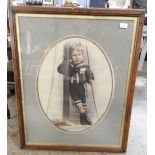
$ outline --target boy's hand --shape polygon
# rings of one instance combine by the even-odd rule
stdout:
[[[94,80],[89,80],[90,85],[94,86],[92,85],[94,85]]]

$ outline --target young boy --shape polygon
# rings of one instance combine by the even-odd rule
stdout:
[[[80,123],[83,125],[91,125],[92,123],[90,119],[88,118],[86,110],[86,91],[85,87],[86,83],[93,84],[94,76],[89,67],[87,63],[84,62],[84,59],[83,54],[85,50],[81,43],[75,43],[71,45],[69,51],[70,60],[69,65],[69,87],[70,93],[73,103],[77,108],[77,109],[80,114]],[[67,67],[68,62],[65,62],[65,61],[59,65],[57,70],[58,70],[59,73],[64,74],[65,74],[65,70]]]

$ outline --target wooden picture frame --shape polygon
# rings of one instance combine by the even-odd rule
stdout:
[[[20,140],[20,146],[24,149],[37,149],[41,150],[45,149],[50,150],[99,152],[125,152],[127,148],[128,135],[129,131],[130,120],[137,68],[141,39],[142,31],[144,20],[144,10],[114,10],[102,9],[62,8],[15,6],[10,6],[11,41],[13,54],[14,74],[15,77],[17,104]],[[50,84],[49,76],[56,78],[54,82],[56,86],[52,86],[54,89],[51,103],[60,103],[60,96],[57,96],[57,92],[56,88],[64,88],[66,84],[60,85],[60,81],[64,76],[57,73],[57,67],[64,59],[62,53],[67,43],[71,44],[73,42],[84,44],[86,52],[90,56],[90,60],[86,61],[91,64],[90,66],[95,76],[94,101],[98,107],[97,110],[101,110],[99,117],[96,121],[92,116],[93,125],[87,124],[87,128],[84,130],[77,127],[84,127],[80,123],[73,129],[79,129],[75,131],[69,129],[73,127],[69,125],[65,129],[55,125],[49,115],[45,112],[44,108],[47,98],[48,90]],[[51,111],[54,110],[52,117],[57,117],[61,109],[52,106]],[[54,65],[55,60],[57,64],[51,76],[49,71]],[[66,93],[66,89],[62,90],[60,95],[64,97],[62,93]],[[54,50],[57,56],[53,57]],[[63,119],[63,109],[61,112]]]

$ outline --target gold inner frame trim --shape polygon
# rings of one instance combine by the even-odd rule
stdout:
[[[132,39],[131,47],[130,52],[130,58],[129,65],[128,76],[127,85],[125,93],[124,106],[122,116],[122,124],[120,130],[120,144],[118,145],[104,145],[105,148],[106,147],[112,147],[112,146],[116,147],[120,147],[121,145],[123,133],[125,117],[125,112],[127,99],[127,95],[129,86],[130,73],[131,69],[131,63],[133,54],[135,37],[136,35],[136,29],[138,18],[139,17],[130,17],[112,16],[95,16],[77,15],[57,15],[53,14],[49,15],[45,14],[34,14],[20,13],[16,13],[15,16],[16,24],[17,40],[17,44],[18,50],[17,50],[19,57],[19,66],[20,72],[21,78],[20,76],[22,94],[22,104],[23,110],[24,122],[26,122],[25,110],[24,101],[24,92],[23,87],[24,89],[22,70],[22,62],[21,53],[21,49],[20,45],[21,45],[20,41],[19,26],[19,17],[35,17],[40,18],[44,17],[53,18],[57,18],[64,19],[62,18],[73,19],[88,19],[93,20],[91,19],[98,20],[104,20],[102,19],[111,20],[123,20],[134,21],[134,25]],[[25,132],[25,140],[27,144],[34,144],[32,143],[28,143],[27,129],[26,124],[24,124]],[[58,145],[51,143],[53,144],[46,143],[48,144],[37,143],[39,144],[46,145]],[[92,146],[88,144],[87,144],[83,146]],[[69,145],[64,145],[64,143],[63,146],[71,146]],[[84,145],[80,145],[78,146],[82,146]],[[57,144],[60,145],[63,145],[61,144]],[[100,146],[100,145],[96,145],[99,146]],[[102,146],[103,148],[103,145],[101,145]],[[93,146],[95,146],[94,144]]]
[[[55,18],[65,19],[63,18],[71,19],[91,19],[89,20],[93,19],[98,20],[105,19],[114,20],[112,19],[123,20],[136,20],[134,19],[138,17],[130,17],[114,16],[97,16],[81,15],[63,15],[49,14],[51,15],[47,14],[38,14],[22,13],[16,13],[16,17],[18,18],[19,17],[34,17],[43,18],[41,17],[52,18],[50,17]]]
[[[125,103],[126,103],[125,105],[124,103],[124,106],[124,108],[122,116],[122,125],[120,135],[120,144],[121,144],[123,136],[124,125],[125,119],[126,108],[127,104],[127,99],[128,95],[127,97],[129,86],[129,81],[131,74],[130,75],[131,71],[132,60],[134,49],[134,45],[136,34],[136,28],[138,21],[136,17],[135,17],[134,21],[134,25],[132,37],[132,41],[131,45],[129,62],[128,77],[126,85],[127,85],[126,90],[124,102]]]

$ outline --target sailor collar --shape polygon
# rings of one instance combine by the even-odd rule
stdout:
[[[84,62],[82,63],[81,63],[77,65],[76,66],[71,63],[71,65],[70,63],[71,67],[78,67],[76,68],[84,67],[88,67],[88,64]]]

